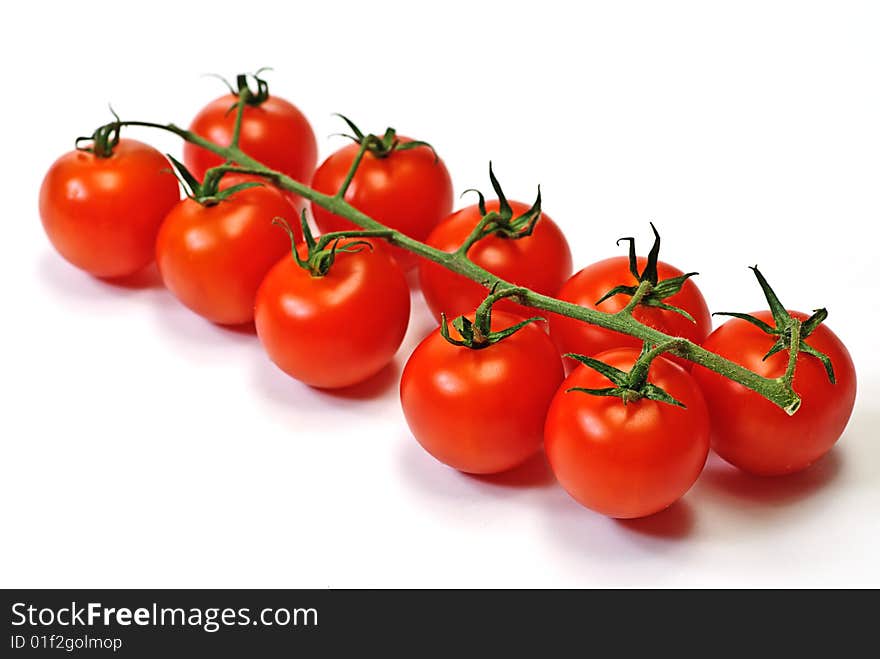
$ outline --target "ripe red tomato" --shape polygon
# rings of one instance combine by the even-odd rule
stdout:
[[[563,378],[561,360],[546,332],[533,323],[497,343],[481,349],[471,349],[450,344],[441,335],[439,328],[425,338],[412,354],[403,372],[400,390],[402,406],[410,429],[421,445],[438,460],[458,470],[471,473],[496,473],[518,466],[540,449],[545,415],[550,401]],[[516,324],[521,318],[497,310],[492,316],[492,330],[496,331]],[[450,326],[450,335],[457,336],[456,331]]]
[[[544,438],[547,456],[552,469],[560,483],[573,498],[586,507],[611,517],[620,518],[643,517],[663,510],[684,495],[691,487],[703,469],[709,450],[710,421],[706,405],[696,381],[682,368],[662,356],[651,362],[647,381],[660,387],[687,407],[683,408],[663,402],[643,398],[624,404],[620,398],[595,396],[580,392],[566,392],[573,387],[598,389],[610,387],[608,378],[585,366],[580,366],[573,371],[556,393],[548,412]],[[639,351],[631,348],[619,348],[600,354],[595,358],[627,372],[639,357]]]
[[[115,278],[133,274],[151,262],[155,253],[155,239],[161,223],[168,212],[180,199],[179,185],[170,170],[170,164],[158,150],[134,140],[120,139],[109,157],[99,157],[90,152],[75,150],[64,155],[51,166],[44,179],[40,191],[39,208],[44,228],[55,249],[73,265],[97,277]]]
[[[400,345],[408,326],[410,307],[410,292],[403,272],[385,250],[364,248],[357,252],[337,252],[335,261],[324,276],[313,276],[290,256],[281,259],[267,275],[257,294],[255,320],[258,335],[272,362],[293,377],[314,387],[335,388],[356,384],[377,373],[392,360]],[[305,257],[305,249],[301,245],[300,254]],[[340,246],[353,242],[345,239]]]
[[[603,260],[586,267],[570,278],[557,293],[558,298],[587,308],[614,313],[624,308],[631,299],[629,295],[614,295],[597,306],[596,302],[617,285],[638,285],[630,271],[628,258],[621,256]],[[693,279],[688,279],[679,292],[667,298],[665,302],[688,312],[696,323],[673,311],[640,305],[634,311],[633,315],[636,320],[670,335],[689,339],[699,345],[711,331],[711,317],[705,300]],[[639,339],[556,314],[550,314],[550,333],[562,353],[574,353],[592,356],[616,347],[640,348],[642,343]],[[659,260],[657,266],[660,281],[684,275],[682,271]],[[690,362],[673,357],[674,361],[689,370]],[[639,271],[645,267],[647,258],[637,257]]]
[[[470,260],[505,280],[545,295],[554,295],[571,274],[572,263],[570,249],[562,232],[548,215],[542,214],[530,236],[514,239],[493,235],[483,238],[468,250]],[[423,260],[419,264],[419,274],[422,292],[429,307],[438,320],[443,311],[450,318],[474,311],[488,293],[484,287],[431,261]],[[453,253],[464,241],[483,216],[477,204],[454,212],[432,231],[426,242],[434,248]],[[507,300],[502,300],[494,307],[529,317],[540,313]],[[529,211],[529,205],[511,200],[514,217]],[[500,203],[496,200],[486,203],[487,211],[497,211]]]
[[[703,390],[713,421],[713,448],[723,459],[745,471],[758,475],[781,475],[803,470],[829,451],[842,434],[853,409],[856,392],[855,368],[846,347],[832,331],[822,323],[806,339],[807,344],[830,357],[837,384],[832,384],[820,359],[801,352],[797,358],[793,388],[801,397],[802,405],[792,417],[756,393],[703,367],[695,366],[693,373]],[[735,318],[724,323],[705,340],[704,347],[768,378],[779,378],[785,373],[789,358],[787,349],[763,359],[777,338],[767,334],[747,321]],[[771,312],[766,311],[751,314],[765,322],[773,324]],[[805,321],[808,315],[798,312],[791,312],[794,317]]]
[[[242,151],[271,168],[281,172],[300,182],[309,183],[317,163],[317,144],[314,133],[307,119],[297,107],[285,100],[276,96],[270,96],[258,106],[246,105],[243,114],[239,145]],[[236,96],[227,94],[211,102],[200,111],[192,121],[189,130],[217,144],[228,147],[232,138],[236,112],[230,109],[238,100]],[[221,157],[188,142],[184,144],[184,163],[197,179],[201,180],[209,168],[223,164]],[[285,192],[298,207],[303,204],[301,198]]]
[[[250,322],[253,318],[256,292],[268,270],[290,251],[290,239],[272,221],[274,217],[296,218],[296,210],[285,195],[275,188],[260,186],[235,192],[227,199],[213,205],[204,206],[191,199],[184,199],[171,210],[161,227],[156,244],[157,263],[166,286],[185,305],[200,315],[216,323],[232,325]],[[222,187],[234,184],[235,178],[224,177]]]
[[[453,190],[450,176],[442,160],[436,159],[433,151],[427,145],[407,150],[394,151],[383,157],[378,157],[367,151],[345,195],[345,200],[356,208],[385,225],[423,242],[433,227],[450,213],[453,203]],[[340,189],[360,147],[355,142],[335,152],[316,171],[312,181],[312,188],[326,194],[334,194]],[[316,224],[323,233],[357,228],[353,224],[313,203],[311,207]],[[391,248],[392,254],[406,271],[415,266],[417,257],[401,248]],[[398,137],[400,143],[412,142],[410,138]]]

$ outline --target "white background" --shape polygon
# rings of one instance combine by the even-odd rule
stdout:
[[[598,586],[880,586],[880,442],[880,358],[877,353],[880,147],[880,18],[875,2],[763,2],[726,3],[351,3],[94,3],[20,4],[6,13],[0,51],[5,66],[2,234],[3,338],[0,485],[0,585],[123,587]],[[299,105],[313,121],[324,157],[340,145],[331,111],[344,112],[375,133],[388,125],[434,144],[451,170],[457,191],[487,184],[489,158],[512,197],[531,200],[540,181],[547,211],[568,233],[578,265],[620,252],[613,239],[634,233],[647,248],[649,219],[664,233],[663,259],[701,273],[700,284],[713,310],[751,310],[764,304],[747,265],[758,263],[789,307],[806,310],[827,305],[830,325],[849,345],[859,372],[859,397],[851,424],[834,453],[803,475],[779,480],[749,480],[713,458],[694,490],[668,512],[640,522],[617,523],[581,508],[553,483],[542,462],[500,479],[466,477],[433,461],[410,436],[398,406],[396,384],[404,359],[433,324],[420,306],[396,363],[375,381],[348,394],[319,393],[285,377],[265,359],[254,336],[214,327],[181,307],[161,287],[121,288],[91,279],[57,258],[42,234],[36,204],[39,181],[53,159],[109,118],[108,101],[124,118],[185,123],[222,88],[202,72],[234,73],[272,65],[271,90]],[[177,154],[181,145],[168,135],[133,130],[128,133]]]

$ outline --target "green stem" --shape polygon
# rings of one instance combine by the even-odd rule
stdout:
[[[346,230],[328,233],[320,236],[316,245],[316,250],[323,250],[330,244],[335,241],[347,238],[355,238],[359,239],[375,237],[388,240],[393,232],[389,229],[383,229],[381,230]]]
[[[658,357],[665,353],[669,352],[676,348],[680,344],[684,343],[684,340],[680,338],[674,338],[655,346],[640,357],[633,366],[630,372],[630,384],[634,389],[638,389],[646,384],[651,363]]]
[[[789,359],[786,371],[783,377],[783,382],[790,387],[793,380],[798,356],[801,337],[801,321],[796,318],[791,318],[791,332],[789,354]]]
[[[625,307],[618,312],[619,315],[631,316],[633,312],[644,297],[649,294],[653,288],[653,285],[650,281],[646,280],[640,283],[632,297]]]
[[[367,150],[368,150],[368,145],[367,140],[363,140],[359,146],[357,153],[347,174],[335,196],[337,199],[343,199]]]
[[[247,172],[273,178],[279,186],[302,197],[366,230],[388,232],[385,238],[388,242],[438,264],[497,292],[519,287],[496,276],[469,260],[464,254],[444,252],[409,237],[382,224],[350,205],[342,198],[321,193],[279,172],[272,170],[235,147],[223,147],[173,124],[165,125],[147,122],[125,121],[119,125],[150,127],[165,130],[237,164]],[[688,340],[671,336],[638,322],[631,315],[611,314],[587,308],[524,289],[517,294],[519,304],[565,316],[659,345],[676,340],[676,355],[711,370],[756,392],[791,415],[800,407],[800,398],[783,379],[764,377],[701,347]]]
[[[469,250],[473,245],[484,237],[485,227],[491,223],[499,219],[500,215],[493,211],[482,217],[478,223],[462,243],[456,251],[456,255],[465,258]]]
[[[237,103],[235,120],[233,128],[233,133],[230,145],[230,148],[234,148],[237,149],[239,145],[243,116],[250,91],[246,84],[240,89]]]

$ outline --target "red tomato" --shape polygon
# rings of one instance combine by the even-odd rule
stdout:
[[[435,160],[435,153],[425,145],[412,149],[392,152],[384,157],[377,157],[367,151],[345,195],[347,202],[374,219],[417,240],[424,241],[430,232],[452,209],[453,193],[451,178],[442,160]],[[316,171],[312,181],[312,188],[326,194],[334,194],[340,189],[360,147],[355,142],[335,152]],[[358,228],[351,223],[312,203],[312,211],[317,225],[322,233]],[[417,257],[401,248],[391,248],[392,253],[406,271],[415,266]],[[399,142],[411,142],[410,138],[400,137]]]
[[[533,323],[497,343],[481,349],[471,349],[450,344],[441,335],[439,327],[421,342],[408,361],[401,379],[401,400],[406,419],[414,436],[425,449],[438,460],[461,471],[472,473],[496,473],[518,466],[540,449],[545,415],[550,401],[563,378],[561,360],[546,332]],[[522,319],[498,310],[491,318],[494,331],[512,326]],[[450,334],[457,336],[456,330],[450,326]]]
[[[55,249],[73,265],[95,276],[112,278],[134,274],[154,259],[156,236],[163,219],[180,198],[179,185],[170,170],[170,164],[158,150],[134,140],[121,139],[109,157],[101,158],[89,152],[76,150],[65,154],[52,165],[45,177],[40,190],[39,207],[44,228]]]
[[[632,518],[647,516],[665,509],[686,493],[702,471],[708,454],[710,427],[709,414],[697,383],[685,370],[660,356],[651,363],[647,379],[684,404],[686,408],[644,398],[626,404],[618,397],[599,397],[580,392],[566,392],[573,387],[600,389],[612,386],[604,376],[585,366],[576,368],[559,389],[550,406],[545,429],[545,448],[550,465],[560,483],[573,498],[586,507],[611,517]],[[620,348],[598,355],[597,359],[627,372],[639,357],[639,350]]]
[[[162,226],[157,239],[157,263],[166,286],[185,305],[200,315],[216,323],[233,325],[251,322],[254,314],[254,301],[258,287],[269,269],[290,251],[290,240],[280,228],[271,224],[274,217],[296,218],[296,210],[284,194],[272,187],[260,186],[236,192],[226,200],[206,207],[190,199],[185,199],[172,209]],[[222,188],[236,181],[224,176]]]
[[[548,215],[542,214],[530,236],[514,239],[491,235],[481,240],[469,249],[468,256],[474,262],[502,279],[545,295],[554,295],[571,274],[572,263],[570,249],[562,232]],[[425,299],[434,316],[439,319],[442,311],[450,318],[474,311],[487,295],[487,290],[476,282],[454,273],[431,261],[421,260],[419,267],[421,288]],[[432,231],[426,242],[433,247],[448,252],[454,252],[483,217],[477,204],[453,213]],[[494,307],[524,316],[531,316],[542,313],[519,305],[509,300],[502,300]],[[531,206],[511,200],[514,217],[525,213]],[[485,204],[488,211],[497,211],[500,203],[496,200]]]
[[[792,416],[754,392],[703,367],[695,366],[693,373],[702,388],[713,419],[713,448],[726,461],[750,473],[758,475],[782,475],[805,469],[829,451],[841,435],[851,415],[856,393],[856,377],[854,365],[846,348],[837,336],[823,324],[818,326],[805,342],[831,359],[837,384],[832,384],[820,360],[802,352],[798,355],[792,388],[801,396],[801,408]],[[763,360],[776,339],[746,321],[734,318],[721,325],[703,343],[704,347],[768,378],[780,377],[785,373],[789,358],[788,350],[783,350]],[[751,314],[772,325],[772,316],[769,311]],[[805,321],[807,314],[791,312],[794,317]]]
[[[337,252],[335,261],[326,275],[317,277],[299,266],[292,256],[281,259],[267,275],[257,294],[255,320],[258,335],[272,362],[293,377],[314,387],[335,388],[356,384],[377,373],[392,360],[406,332],[410,309],[410,292],[402,270],[386,251],[364,249],[358,252]],[[301,245],[300,254],[305,258],[306,251]]]
[[[317,143],[312,129],[307,119],[297,107],[285,100],[276,96],[271,96],[258,106],[245,105],[239,144],[242,151],[269,167],[303,183],[309,183],[317,163]],[[238,100],[236,96],[229,94],[217,99],[205,106],[192,121],[189,130],[219,145],[228,146],[231,142],[237,110],[229,110]],[[184,145],[184,163],[197,179],[202,180],[207,169],[224,163],[220,157],[187,141]],[[297,206],[303,203],[299,197],[286,193]]]
[[[557,298],[588,308],[613,313],[623,309],[632,298],[622,293],[609,298],[596,306],[596,302],[617,285],[638,285],[637,281],[630,272],[628,258],[620,256],[603,260],[584,268],[569,279],[558,292]],[[633,315],[636,320],[670,335],[689,339],[699,345],[711,331],[711,317],[706,303],[699,289],[692,279],[688,279],[679,292],[667,298],[665,302],[688,312],[696,322],[692,322],[676,312],[640,305],[635,310]],[[591,356],[616,347],[641,348],[642,340],[556,314],[550,314],[550,333],[562,353],[575,353]],[[676,268],[659,260],[657,267],[660,281],[684,275]],[[674,361],[689,370],[690,362],[673,357]],[[637,257],[639,271],[643,269],[647,261],[645,257]]]

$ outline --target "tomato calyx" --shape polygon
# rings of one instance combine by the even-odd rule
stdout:
[[[658,273],[658,261],[660,246],[660,236],[652,221],[650,225],[655,237],[653,245],[648,255],[646,265],[640,274],[638,269],[634,237],[625,237],[618,239],[617,244],[623,241],[629,241],[629,269],[634,278],[640,283],[636,286],[620,285],[611,289],[596,302],[597,306],[606,300],[616,295],[621,294],[629,295],[634,300],[622,311],[629,314],[637,305],[658,308],[676,313],[695,323],[695,319],[684,309],[668,304],[663,300],[680,292],[687,280],[700,273],[696,272],[689,272],[679,276],[660,281]]]
[[[271,67],[262,67],[253,73],[247,74],[238,74],[236,77],[236,83],[234,87],[225,77],[218,74],[211,73],[206,75],[221,80],[229,90],[230,94],[236,97],[239,101],[231,105],[228,111],[229,113],[238,106],[240,100],[244,100],[244,104],[256,107],[262,104],[270,98],[269,89],[267,81],[261,77],[262,72],[272,70]],[[252,89],[248,81],[252,78],[256,84],[256,90]]]
[[[489,294],[476,310],[473,321],[463,315],[452,320],[452,324],[462,339],[457,339],[451,336],[449,329],[449,324],[445,313],[441,313],[440,333],[445,340],[453,345],[475,349],[483,349],[495,344],[514,334],[527,325],[534,322],[546,322],[546,318],[539,316],[531,317],[502,330],[495,331],[491,330],[491,317],[493,306],[497,301],[506,298],[514,298],[528,291],[521,287],[510,287],[498,291],[496,282]]]
[[[774,322],[773,326],[749,314],[733,312],[717,312],[712,315],[729,316],[743,320],[757,327],[767,334],[777,338],[763,359],[764,360],[783,350],[789,351],[789,366],[782,380],[790,384],[793,377],[797,355],[803,352],[821,361],[831,384],[836,384],[836,378],[831,360],[827,355],[809,345],[806,340],[827,317],[828,313],[826,308],[815,309],[810,317],[802,321],[794,316],[784,307],[766,279],[756,266],[749,266],[755,275],[767,301]]]
[[[542,201],[540,186],[538,188],[536,199],[532,206],[520,215],[514,217],[513,211],[494,172],[491,160],[489,166],[489,175],[491,184],[497,196],[499,207],[498,211],[487,211],[485,196],[481,191],[473,188],[465,190],[462,195],[473,192],[478,195],[478,207],[482,218],[460,247],[458,251],[463,254],[467,252],[473,244],[490,235],[495,235],[504,239],[519,239],[531,236],[536,225],[541,216],[541,205]]]
[[[292,256],[300,267],[306,270],[314,277],[323,277],[329,272],[339,253],[359,253],[365,249],[373,251],[374,247],[366,238],[376,237],[381,238],[388,238],[393,233],[389,230],[357,230],[336,232],[325,234],[316,240],[311,232],[304,209],[301,216],[301,224],[306,250],[306,257],[301,256],[298,248],[295,234],[286,219],[279,217],[273,218],[272,223],[283,228],[287,233],[291,243]]]
[[[222,176],[237,169],[228,163],[208,170],[205,175],[204,180],[201,182],[187,169],[185,165],[169,154],[165,154],[173,166],[172,172],[181,184],[187,197],[203,206],[212,206],[229,199],[238,192],[255,187],[261,187],[263,183],[255,181],[249,181],[230,186],[221,190],[219,187]]]
[[[121,120],[111,105],[110,110],[116,120],[107,124],[98,127],[90,136],[85,136],[77,137],[75,141],[75,150],[91,153],[98,158],[108,158],[113,155],[113,151],[120,141]],[[87,142],[88,146],[82,146],[82,142]]]
[[[643,399],[647,399],[685,408],[685,405],[660,387],[648,381],[648,373],[651,362],[663,353],[674,352],[676,346],[685,342],[679,338],[655,345],[645,342],[638,358],[629,372],[624,371],[592,357],[568,352],[565,356],[573,359],[596,371],[611,381],[616,386],[604,388],[596,388],[574,387],[567,389],[566,393],[577,392],[595,396],[620,398],[624,405]]]
[[[388,127],[381,137],[374,134],[364,134],[354,122],[347,117],[339,113],[334,113],[346,123],[353,134],[343,133],[334,134],[350,139],[377,158],[385,158],[398,151],[404,151],[422,147],[430,149],[434,156],[435,164],[440,161],[434,147],[428,142],[416,140],[401,142],[394,128]]]

